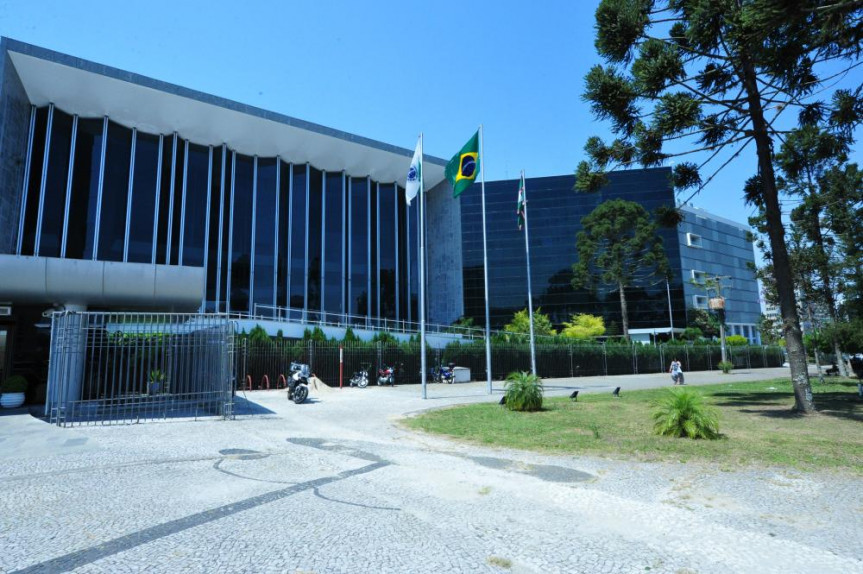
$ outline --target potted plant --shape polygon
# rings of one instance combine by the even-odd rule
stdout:
[[[156,394],[165,391],[167,376],[165,372],[159,369],[155,369],[150,372],[148,378],[148,394]]]
[[[0,387],[0,392],[3,392],[0,396],[0,406],[7,408],[16,408],[21,406],[25,400],[25,394],[28,384],[26,379],[20,375],[13,375],[5,380]]]

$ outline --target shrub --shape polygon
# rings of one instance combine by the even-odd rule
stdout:
[[[746,346],[750,343],[747,338],[741,335],[730,335],[726,337],[726,344],[729,346]]]
[[[693,439],[715,439],[719,437],[719,423],[717,411],[705,405],[702,396],[693,390],[680,389],[678,390],[669,390],[665,398],[661,399],[654,404],[656,409],[652,416],[654,420],[654,432],[662,436],[685,437]]]
[[[506,406],[509,410],[518,411],[538,411],[542,409],[543,395],[543,388],[541,379],[534,374],[521,371],[523,372],[513,372],[508,375],[506,386]]]
[[[728,361],[722,361],[717,364],[717,365],[720,370],[725,374],[726,374],[730,373],[734,366],[732,362]]]
[[[28,385],[26,378],[20,375],[12,375],[6,379],[0,387],[0,391],[3,393],[15,393],[26,392]]]

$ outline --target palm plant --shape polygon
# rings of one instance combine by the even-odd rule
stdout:
[[[669,394],[655,403],[656,410],[653,414],[654,424],[654,431],[661,436],[684,437],[695,439],[715,439],[719,437],[719,422],[718,411],[705,405],[702,395],[692,390],[683,389],[679,390],[669,390]]]
[[[506,384],[505,403],[506,407],[510,410],[517,411],[538,411],[542,409],[543,395],[543,386],[540,378],[535,374],[522,371],[523,372],[513,372],[508,375]]]

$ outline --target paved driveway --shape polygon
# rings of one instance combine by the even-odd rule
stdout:
[[[863,572],[863,501],[860,478],[841,474],[816,475],[778,469],[720,469],[711,465],[634,463],[588,457],[552,456],[470,447],[404,430],[394,420],[422,409],[499,398],[486,396],[482,382],[462,385],[429,385],[429,400],[419,399],[419,387],[320,390],[305,405],[288,404],[282,391],[250,392],[248,408],[259,414],[241,414],[236,421],[173,421],[129,426],[56,429],[23,414],[0,417],[0,572],[347,572],[754,572]],[[624,377],[547,380],[549,393],[608,392],[617,385],[627,390],[670,384],[666,374]],[[731,375],[738,380],[773,377],[788,373],[782,369]],[[688,384],[729,379],[717,373],[688,373]]]

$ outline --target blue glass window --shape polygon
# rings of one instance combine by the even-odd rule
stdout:
[[[156,264],[167,264],[168,235],[170,219],[172,170],[172,159],[174,155],[174,136],[163,136],[162,140],[161,169],[161,176],[159,184],[159,193],[157,205],[158,217],[158,225],[156,237]]]
[[[76,140],[69,214],[68,222],[66,258],[91,259],[93,254],[94,236],[96,225],[96,214],[98,199],[98,188],[103,132],[103,119],[79,119]]]
[[[349,297],[350,313],[354,315],[367,315],[369,310],[368,301],[368,265],[367,261],[368,253],[368,197],[368,182],[366,178],[351,178],[349,227],[350,233],[350,282]]]
[[[258,159],[257,180],[255,228],[255,264],[254,303],[269,306],[273,306],[275,261],[276,185],[276,159]]]
[[[307,209],[306,196],[306,164],[293,165],[293,186],[291,196],[291,273],[290,300],[289,307],[303,309],[305,305],[305,297],[306,265],[305,258]]]
[[[206,226],[206,215],[208,191],[209,157],[209,147],[188,143],[188,164],[186,169],[185,202],[184,208],[185,218],[183,229],[183,246],[182,265],[202,267],[204,263]]]
[[[132,133],[130,129],[109,121],[102,194],[101,216],[99,224],[99,242],[97,259],[105,261],[123,261],[127,211]]]
[[[216,295],[219,278],[219,239],[221,231],[220,226],[220,217],[226,220],[225,216],[219,212],[222,204],[222,184],[221,180],[222,166],[222,147],[212,148],[212,162],[210,178],[211,183],[209,192],[210,200],[210,208],[207,261],[207,291],[205,307],[205,312],[213,312],[218,310],[216,302]]]
[[[324,277],[323,281],[325,298],[324,308],[327,313],[338,314],[343,313],[343,294],[344,272],[343,268],[344,240],[342,223],[343,217],[343,204],[345,196],[342,187],[343,177],[341,173],[327,173],[326,182],[324,213],[325,226]]]
[[[138,132],[135,149],[135,163],[133,173],[132,204],[132,213],[129,233],[128,262],[148,263],[152,262],[152,257],[154,234],[154,222],[157,193],[157,178],[159,147],[159,140],[158,136]]]
[[[277,269],[277,307],[288,307],[288,296],[289,289],[288,278],[289,242],[291,230],[290,222],[291,194],[290,184],[291,180],[291,164],[280,161],[279,172],[279,204],[278,225],[279,229]]]
[[[319,170],[310,167],[309,174],[308,238],[308,296],[307,307],[309,311],[309,319],[316,319],[321,308],[321,302],[322,241],[323,223],[322,219],[323,197],[323,173]]]
[[[66,202],[67,180],[71,142],[73,117],[55,108],[53,116],[48,170],[47,172],[39,252],[39,256],[56,257],[60,256]]]
[[[379,188],[380,221],[379,232],[380,298],[380,314],[381,318],[396,319],[396,251],[397,231],[395,215],[396,205],[396,186],[392,184],[385,185],[381,184]]]
[[[233,202],[232,244],[230,280],[230,311],[248,313],[250,309],[249,292],[250,288],[252,223],[253,162],[253,158],[235,153],[234,195]]]
[[[48,107],[38,108],[36,114],[35,128],[32,139],[31,159],[26,203],[24,211],[24,223],[21,253],[25,255],[33,255],[35,251],[35,243],[37,228],[44,155],[46,142],[48,118]]]

